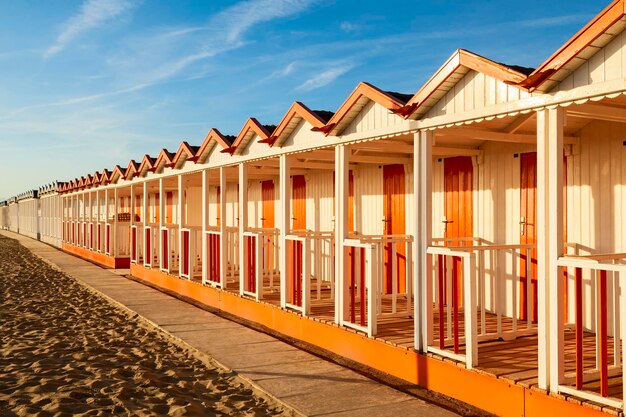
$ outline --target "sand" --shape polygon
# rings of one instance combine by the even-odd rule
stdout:
[[[251,387],[233,373],[202,361],[167,339],[161,332],[123,310],[38,258],[14,240],[0,236],[0,416],[82,416],[135,415],[210,416],[214,415],[261,416],[278,415],[291,412],[272,400],[256,394]]]

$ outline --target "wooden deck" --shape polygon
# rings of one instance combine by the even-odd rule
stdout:
[[[493,339],[478,342],[478,370],[506,380],[511,383],[530,388],[538,385],[538,341],[536,335],[523,336],[510,340],[501,340],[494,335]],[[405,349],[412,349],[414,345],[414,322],[411,316],[396,316],[392,317],[380,317],[377,322],[378,330],[376,338]],[[334,300],[331,296],[330,285],[323,286],[319,301],[316,285],[312,285],[311,296],[311,311],[310,316],[330,324],[334,323]],[[573,330],[565,328],[565,373],[571,379],[567,385],[574,387],[575,357],[575,334]],[[279,275],[275,273],[272,288],[268,275],[264,280],[264,290],[262,302],[280,307]],[[587,373],[595,367],[595,333],[584,333],[584,367]],[[619,400],[623,399],[622,376],[620,374],[609,377],[609,396]],[[497,316],[486,312],[485,319],[485,332],[495,334],[497,326]],[[600,391],[599,377],[588,377],[588,381],[584,384],[583,389],[599,395]],[[433,308],[434,343],[438,345],[439,330],[438,309]],[[225,291],[239,294],[239,280],[235,279],[227,284]],[[501,324],[503,332],[512,331],[512,318],[502,317]],[[462,341],[464,324],[462,307],[459,316],[459,336]],[[391,312],[391,300],[387,296],[382,303],[383,312]],[[399,297],[397,301],[398,310],[406,308],[406,298]],[[609,337],[609,359],[613,358],[613,339]],[[452,349],[452,342],[449,336],[446,340],[446,349]],[[523,329],[528,325],[525,321],[518,321],[518,328]],[[465,345],[461,343],[459,347],[459,353],[464,355]],[[197,275],[192,278],[193,282],[201,283],[201,277]],[[360,304],[357,300],[356,310],[358,315]],[[481,320],[480,312],[477,313],[479,323]],[[429,353],[430,356],[438,357],[438,355]]]

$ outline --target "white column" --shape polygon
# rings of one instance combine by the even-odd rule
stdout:
[[[94,230],[96,234],[96,239],[94,240],[96,244],[96,251],[102,252],[102,226],[100,225],[102,212],[101,214],[100,194],[99,189],[96,189],[96,203],[97,207],[96,212],[96,224]],[[98,234],[98,230],[100,230],[100,234]],[[100,241],[98,243],[98,237]]]
[[[130,187],[130,227],[134,226],[135,222],[135,212],[136,204],[135,193],[135,189],[134,184],[131,184]]]
[[[221,166],[219,171],[220,179],[220,220],[220,254],[219,252],[220,260],[220,284],[222,288],[226,287],[227,279],[227,260],[228,248],[233,242],[228,241],[226,208],[227,190],[227,185],[226,168]]]
[[[159,237],[160,235],[160,229],[164,226],[165,222],[165,202],[166,198],[164,189],[163,178],[159,178],[159,203],[158,201],[159,207]]]
[[[104,250],[102,251],[106,253],[106,228],[109,221],[109,190],[105,188],[104,193],[105,191],[105,205],[104,209],[105,213],[104,214],[105,218],[105,222],[104,229],[102,232],[104,233],[104,237],[103,241],[104,245]]]
[[[179,174],[177,178],[177,187],[178,191],[177,206],[177,217],[179,230],[185,226],[184,218],[186,215],[185,211],[183,207],[185,203],[184,192],[183,175]]]
[[[415,348],[425,353],[433,335],[431,331],[433,311],[430,296],[432,292],[432,284],[430,263],[426,252],[432,240],[432,145],[435,132],[429,131],[422,131],[414,135],[414,205],[416,210],[414,253],[413,259],[415,260],[413,273],[415,293],[414,316],[415,333],[414,338]]]
[[[238,168],[239,172],[239,199],[238,203],[239,215],[239,244],[240,280],[240,294],[243,295],[244,287],[244,277],[246,268],[244,255],[245,251],[244,237],[243,234],[247,227],[247,190],[248,186],[247,173],[247,167],[245,163],[240,163]],[[224,213],[220,216],[224,219]]]
[[[279,158],[279,195],[280,199],[279,242],[279,260],[280,282],[280,300],[282,308],[286,307],[287,281],[287,250],[286,237],[290,232],[290,178],[290,162],[288,156],[283,154]]]
[[[86,236],[85,229],[86,231],[84,224],[86,220],[86,203],[85,192],[81,190],[81,194],[82,206],[80,212],[81,226],[80,224],[81,234],[81,246],[84,247],[86,246]]]
[[[340,145],[335,148],[335,188],[336,192],[335,201],[335,301],[335,322],[339,324],[343,321],[345,311],[343,310],[347,307],[347,291],[345,291],[346,276],[344,241],[347,237],[348,233],[348,224],[349,172],[347,150],[344,145]]]
[[[209,197],[208,195],[210,187],[209,169],[206,169],[201,172],[202,180],[202,187],[201,228],[201,243],[202,257],[201,255],[202,263],[202,283],[206,284],[208,277],[208,260],[207,251],[208,249],[206,232],[208,223],[208,213]]]
[[[89,191],[89,209],[88,224],[89,222],[87,229],[89,232],[89,239],[86,246],[91,250],[93,250],[93,248],[91,244],[94,240],[93,239],[92,233],[94,229],[93,228],[92,223],[93,225],[93,204],[92,193],[93,192]]]
[[[556,392],[563,374],[563,282],[557,264],[557,259],[563,255],[563,203],[562,199],[563,181],[563,130],[564,114],[562,108],[540,110],[537,114],[537,215],[538,287],[538,367],[540,388]]]
[[[184,217],[186,217],[186,211],[183,207],[185,203],[184,192],[184,186],[183,175],[179,174],[177,177],[177,210],[176,210],[178,229],[178,255],[179,263],[178,267],[179,271],[179,276],[182,276],[183,268],[182,266],[185,261],[183,258],[183,249],[182,228],[185,226]],[[189,271],[189,276],[193,275],[192,274],[191,267]],[[188,253],[189,258],[191,258],[191,253]],[[190,241],[189,249],[191,249],[191,243]]]
[[[148,224],[148,190],[147,181],[144,181],[142,185],[143,190],[142,207],[142,213],[141,218],[143,219],[142,224],[143,222],[144,229]]]
[[[112,246],[112,255],[115,259],[118,254],[118,242],[117,238],[118,230],[118,219],[119,205],[118,192],[118,188],[114,188],[114,210],[113,233],[111,234],[113,243]]]

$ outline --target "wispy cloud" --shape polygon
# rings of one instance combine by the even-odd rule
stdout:
[[[310,78],[295,89],[301,91],[311,91],[322,87],[329,84],[342,75],[354,68],[356,65],[352,63],[347,64],[343,64],[326,70]]]
[[[227,40],[233,42],[237,40],[249,29],[257,24],[273,20],[277,18],[285,17],[297,14],[309,8],[316,0],[249,0],[233,5],[215,16],[214,22],[222,22],[226,28]]]
[[[78,13],[72,17],[65,23],[61,32],[57,37],[55,41],[44,53],[44,58],[49,58],[57,54],[66,48],[69,43],[85,32],[101,26],[122,16],[122,15],[135,7],[137,4],[127,0],[86,0],[82,5]]]

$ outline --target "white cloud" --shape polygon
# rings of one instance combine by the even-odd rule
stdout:
[[[134,8],[137,5],[127,0],[86,0],[82,5],[79,12],[68,20],[53,44],[44,52],[44,58],[49,58],[62,51],[66,46],[80,35],[85,32],[100,26],[121,16],[126,12]]]
[[[349,22],[345,21],[343,22],[341,22],[340,27],[341,30],[345,32],[351,32],[356,31],[359,27],[359,25]]]
[[[329,84],[342,75],[354,68],[356,66],[353,64],[345,64],[332,68],[331,68],[316,75],[306,81],[296,88],[296,90],[303,91],[311,91],[322,87]]]
[[[226,28],[227,40],[231,42],[237,41],[246,31],[257,24],[273,20],[277,18],[286,17],[302,12],[311,6],[316,0],[250,0],[238,3],[230,7],[219,13],[214,17],[213,22],[218,24],[222,23]]]

